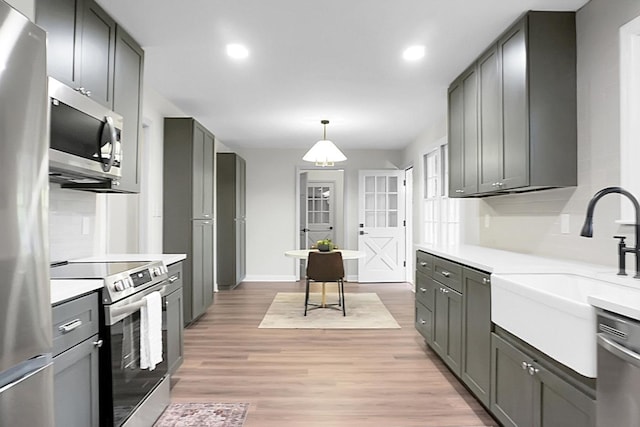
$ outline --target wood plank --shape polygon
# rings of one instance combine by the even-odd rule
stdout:
[[[277,292],[304,292],[304,283],[270,283],[244,282],[232,291],[220,291],[205,315],[185,330],[185,361],[173,379],[172,402],[246,402],[251,405],[245,427],[328,427],[382,427],[387,426],[418,427],[474,427],[498,425],[429,348],[414,327],[414,295],[408,283],[373,284],[345,283],[347,311],[349,302],[348,292],[376,292],[402,329],[366,330],[257,329]]]

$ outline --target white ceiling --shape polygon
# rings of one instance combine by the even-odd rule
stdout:
[[[342,149],[393,149],[406,147],[423,131],[446,115],[446,89],[449,83],[505,29],[526,10],[577,10],[588,0],[181,0],[97,0],[145,49],[146,82],[190,116],[194,116],[229,147],[309,147],[322,136],[321,119],[328,119],[327,136]],[[420,62],[408,63],[401,58],[403,49],[414,44],[426,45],[426,56]],[[244,43],[251,52],[247,59],[240,61],[226,57],[225,46],[229,43]]]

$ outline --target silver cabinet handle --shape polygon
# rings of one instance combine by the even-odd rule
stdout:
[[[420,324],[424,325],[425,323],[426,325],[426,321],[422,319],[419,320]]]
[[[424,293],[425,292],[428,290],[425,288],[421,288],[423,287],[419,288],[420,291]]]
[[[486,278],[483,278],[482,281],[483,284],[490,284],[490,279]]]
[[[524,360],[521,364],[521,366],[523,370],[527,370],[530,366],[530,364],[525,361]]]
[[[440,292],[445,294],[449,293],[449,290],[445,288],[440,288]]]
[[[420,262],[420,264],[422,267],[426,267],[427,265],[427,263],[425,262]]]
[[[72,321],[58,327],[60,328],[57,329],[63,333],[68,333],[76,329],[81,326],[83,322],[79,319],[76,319]]]
[[[540,370],[532,365],[529,365],[528,370],[529,374],[532,376],[538,373],[539,371]]]
[[[464,190],[460,189],[455,190],[456,193],[464,193]]]
[[[98,348],[101,348],[103,344],[103,340],[101,339],[98,340],[93,342],[93,345]]]
[[[169,283],[173,283],[179,279],[178,276],[173,276],[168,279]]]
[[[441,273],[443,276],[448,278],[449,276],[450,278],[450,272],[446,271],[443,270]]]

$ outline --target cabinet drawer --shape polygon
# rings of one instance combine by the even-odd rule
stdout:
[[[168,283],[167,288],[165,294],[169,294],[173,292],[182,287],[183,283],[183,279],[182,262],[178,262],[168,266]]]
[[[439,282],[446,285],[459,292],[462,292],[462,266],[458,264],[438,257],[434,257],[433,262],[433,272],[432,277]]]
[[[421,273],[417,271],[416,276],[416,283],[415,292],[416,300],[428,308],[432,310],[434,306],[435,290],[435,285],[432,278]]]
[[[428,343],[432,342],[433,315],[432,311],[419,302],[416,301],[415,308],[415,326],[418,331],[425,339]]]
[[[95,292],[88,295],[57,305],[52,308],[53,332],[53,352],[55,356],[97,333],[99,327],[98,318],[99,314],[98,293]]]
[[[433,256],[425,252],[420,251],[416,251],[416,271],[424,274],[428,276],[432,275],[433,263]]]

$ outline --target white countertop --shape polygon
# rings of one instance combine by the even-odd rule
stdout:
[[[186,254],[104,254],[106,255],[101,255],[89,257],[70,260],[69,262],[127,262],[150,261],[163,261],[167,266],[186,259]]]
[[[82,295],[93,291],[102,288],[104,282],[100,280],[50,280],[51,288],[51,304],[53,305],[68,300],[76,298]]]
[[[59,280],[55,279],[50,281],[51,287],[51,305],[56,304],[82,295],[101,288],[104,283],[100,280]],[[109,254],[69,260],[69,262],[127,262],[150,261],[163,261],[167,266],[186,259],[186,254]]]
[[[440,246],[426,245],[415,245],[415,250],[423,250],[437,256],[444,257],[474,268],[493,274],[504,275],[508,274],[561,273],[573,274],[596,279],[619,285],[613,293],[608,285],[606,294],[596,292],[588,297],[589,303],[594,306],[640,320],[640,279],[633,279],[634,267],[632,262],[627,263],[627,276],[617,276],[617,268],[596,264],[585,263],[571,260],[550,258],[471,245]]]

